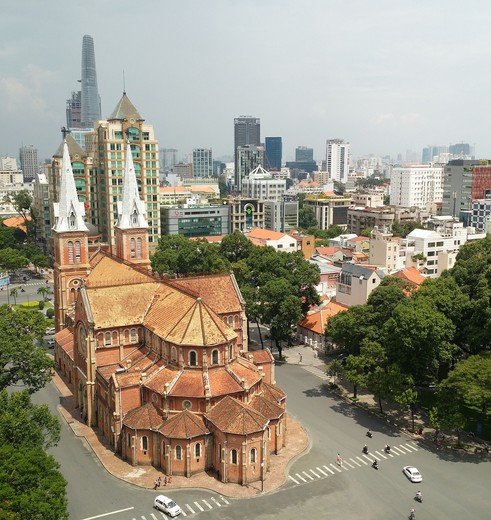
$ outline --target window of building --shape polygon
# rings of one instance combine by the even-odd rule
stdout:
[[[232,466],[233,465],[237,465],[238,463],[238,453],[236,449],[232,449],[230,453],[230,458]]]
[[[142,258],[142,240],[141,238],[137,238],[137,258],[140,259]]]
[[[136,254],[136,246],[135,239],[133,238],[131,238],[130,243],[130,256],[131,258],[135,258]]]
[[[175,459],[178,460],[182,460],[182,449],[180,445],[177,445],[175,448]]]
[[[148,449],[148,440],[147,436],[142,436],[141,441],[141,443],[142,451],[146,452]]]
[[[135,328],[131,328],[133,329],[130,329],[130,339],[131,343],[136,343],[138,339],[137,331]]]
[[[81,259],[81,246],[80,241],[75,241],[75,261],[76,263],[80,263]]]
[[[189,352],[189,365],[192,366],[197,366],[197,354],[195,350]]]
[[[130,447],[131,447],[131,435],[129,434],[127,434],[127,446]]]
[[[74,262],[74,246],[72,241],[68,241],[67,243],[68,255],[68,262],[69,264],[73,264]]]
[[[212,351],[212,364],[218,364],[219,362],[219,351],[216,349]]]
[[[250,463],[252,464],[256,463],[257,457],[257,452],[256,448],[252,448],[250,452]]]
[[[201,456],[201,445],[199,442],[195,444],[195,456],[196,458],[200,458]]]
[[[177,360],[177,351],[176,347],[172,347],[171,352],[171,360],[174,362],[178,361]]]
[[[110,346],[111,344],[111,334],[110,332],[106,332],[104,336],[104,342],[105,346]]]

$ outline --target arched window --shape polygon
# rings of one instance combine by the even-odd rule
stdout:
[[[118,336],[119,337],[117,330],[112,333],[112,344],[116,344],[115,345],[119,344]]]
[[[172,347],[171,352],[171,360],[174,362],[178,361],[177,360],[177,351],[176,347]]]
[[[137,330],[135,328],[131,328],[133,329],[130,329],[130,342],[132,343],[136,343],[138,340]]]
[[[135,238],[131,238],[130,243],[130,256],[131,258],[135,258],[136,254]]]
[[[125,329],[124,334],[124,341],[126,344],[129,343],[129,330],[127,329]]]
[[[128,432],[127,439],[127,443],[128,447],[131,447],[131,436]]]
[[[238,453],[236,449],[232,449],[230,453],[230,458],[232,466],[233,465],[237,465],[238,463]]]
[[[67,243],[68,255],[68,262],[69,264],[73,264],[74,262],[74,246],[72,241],[68,241]]]
[[[81,246],[80,241],[76,241],[75,244],[75,261],[76,263],[80,263],[81,259]]]
[[[180,445],[177,445],[175,448],[175,459],[178,460],[182,460],[182,449]]]
[[[212,364],[218,364],[219,362],[219,351],[216,349],[212,351]]]
[[[250,463],[255,465],[257,457],[257,452],[256,448],[252,448],[250,452]]]
[[[147,436],[143,436],[141,439],[142,452],[143,450],[145,453],[148,449],[148,440]]]
[[[142,258],[142,240],[141,238],[137,238],[137,258],[140,259]]]
[[[229,316],[227,319],[227,323],[229,327],[233,327],[234,323],[234,318],[233,316]]]
[[[200,458],[201,456],[201,445],[199,442],[195,444],[195,458]]]
[[[197,366],[197,354],[195,350],[189,352],[189,365],[192,366]]]
[[[104,336],[104,342],[105,346],[110,346],[111,344],[111,334],[110,332],[106,332]]]
[[[239,316],[237,315],[235,315],[234,320],[235,324],[235,328],[239,328],[240,327],[240,323]]]
[[[233,347],[231,343],[229,346],[229,360],[231,360],[233,356]]]

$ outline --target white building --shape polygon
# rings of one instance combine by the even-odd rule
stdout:
[[[259,228],[255,228],[245,235],[253,244],[260,246],[269,246],[280,252],[294,252],[298,250],[298,243],[294,237],[290,235],[266,229]]]
[[[330,179],[344,183],[347,181],[349,170],[349,162],[350,144],[341,139],[331,139],[326,141],[326,168],[329,173]]]
[[[258,166],[247,176],[242,179],[242,197],[254,198],[265,201],[281,201],[286,191],[286,180],[274,178],[271,174],[262,167]]]
[[[470,220],[470,225],[475,228],[482,231],[486,231],[486,223],[491,215],[491,197],[486,199],[477,199],[472,201],[472,212]]]
[[[444,166],[418,165],[414,165],[408,167],[394,168],[391,173],[390,196],[390,205],[410,207],[418,207],[424,210],[430,203],[442,202],[443,198],[443,186]]]
[[[14,171],[18,170],[17,164],[17,160],[14,158],[6,156],[0,156],[0,170],[14,170]]]

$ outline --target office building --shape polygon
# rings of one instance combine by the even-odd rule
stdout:
[[[295,150],[295,161],[298,162],[309,162],[314,161],[313,153],[313,148],[311,148],[303,146],[298,146]]]
[[[212,149],[200,148],[195,148],[192,153],[192,176],[195,178],[207,178],[213,176],[213,164]]]
[[[485,199],[476,199],[472,201],[472,212],[470,220],[470,225],[476,229],[481,232],[486,232],[486,225],[490,218],[491,214],[491,189],[489,192],[489,197]]]
[[[264,202],[256,199],[241,197],[231,197],[224,202],[229,205],[230,228],[230,234],[235,231],[246,232],[256,227],[264,228]]]
[[[270,173],[260,166],[258,166],[247,176],[242,179],[242,196],[246,197],[255,198],[266,201],[266,200],[281,201],[286,190],[286,179],[276,179]]]
[[[348,210],[352,203],[352,199],[349,197],[337,196],[330,196],[323,194],[317,196],[313,195],[307,196],[304,201],[304,205],[310,206],[314,211],[319,228],[327,230],[332,225],[337,225],[346,229],[348,220]]]
[[[229,228],[229,206],[221,204],[213,205],[202,205],[192,206],[186,204],[173,207],[161,207],[161,226],[163,235],[171,235],[178,234],[189,237],[222,236],[228,234]]]
[[[284,199],[280,200],[270,200],[264,201],[264,228],[278,232],[287,233],[298,227],[298,201],[291,201]]]
[[[237,147],[236,154],[237,162],[235,174],[235,187],[238,192],[241,192],[243,179],[259,166],[263,165],[265,160],[264,155],[265,150],[263,146],[249,145],[245,145]]]
[[[31,145],[27,146],[22,146],[19,151],[20,165],[20,169],[22,170],[24,182],[28,183],[33,181],[39,171],[38,154],[38,150]]]
[[[326,169],[329,173],[331,179],[338,182],[345,183],[347,180],[349,172],[349,165],[350,159],[349,155],[350,151],[350,144],[341,139],[331,139],[326,141]]]
[[[282,163],[282,137],[265,137],[265,167],[269,170],[281,171]]]
[[[260,133],[260,120],[261,119],[249,116],[241,116],[234,119],[234,146],[235,168],[235,185],[236,189],[240,190],[241,180],[239,173],[239,164],[238,149],[247,145],[258,146],[261,144]],[[263,161],[259,164],[264,164],[264,156]]]
[[[443,182],[444,168],[440,166],[416,165],[405,168],[394,168],[391,174],[390,197],[390,205],[394,205],[408,207],[416,206],[422,209],[428,207],[428,204],[442,202],[443,196]]]
[[[485,180],[490,168],[488,165],[480,165],[481,161],[477,160],[468,160],[459,159],[449,161],[444,170],[442,202],[442,216],[454,216],[463,222],[465,212],[466,213],[472,209],[472,200],[486,198],[485,194],[487,182]],[[480,190],[473,191],[473,184],[480,186]],[[474,173],[474,168],[478,166],[481,168]],[[491,182],[489,182],[489,188],[491,188]]]

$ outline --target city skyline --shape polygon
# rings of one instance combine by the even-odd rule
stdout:
[[[480,22],[491,18],[491,6],[483,1],[472,1],[466,10],[455,1],[416,2],[401,6],[385,0],[370,4],[358,0],[348,3],[339,2],[283,0],[233,2],[217,0],[210,7],[195,0],[177,3],[148,0],[145,10],[137,10],[130,1],[98,3],[94,0],[70,5],[58,0],[41,3],[28,0],[8,5],[0,23],[5,37],[0,47],[0,62],[4,72],[0,84],[0,114],[6,128],[0,147],[0,155],[16,156],[22,143],[32,143],[39,151],[39,160],[51,157],[59,145],[59,129],[65,125],[65,104],[69,93],[80,88],[80,43],[85,34],[92,35],[97,52],[97,76],[104,120],[125,89],[147,122],[153,125],[161,147],[177,149],[179,159],[197,148],[212,148],[214,157],[234,157],[234,119],[246,113],[261,120],[261,137],[282,136],[284,161],[292,161],[297,146],[312,147],[316,161],[324,159],[326,139],[341,138],[350,142],[353,158],[370,154],[396,157],[410,149],[420,156],[423,148],[435,144],[470,143],[479,158],[491,158],[491,143],[484,128],[491,74],[485,67],[491,36],[474,29],[478,6]],[[56,32],[36,30],[42,21],[57,20]],[[97,8],[97,18],[90,14]]]

